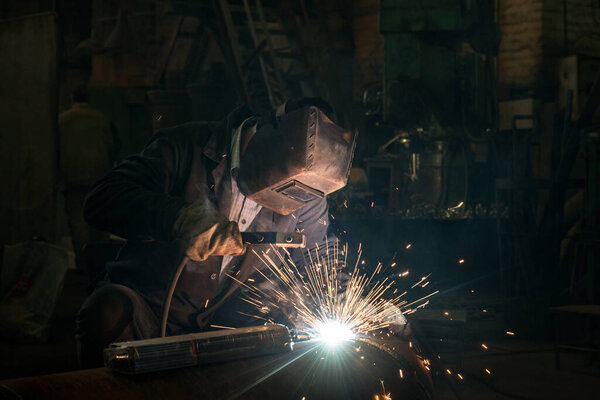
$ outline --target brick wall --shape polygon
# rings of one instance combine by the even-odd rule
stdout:
[[[500,0],[498,20],[503,35],[498,57],[498,67],[500,94],[504,99],[509,98],[541,95],[546,97],[557,84],[557,63],[559,59],[568,55],[584,55],[600,57],[600,1],[594,0]]]
[[[565,4],[559,0],[545,0],[543,16],[544,32],[544,49],[549,56],[582,55],[600,57],[600,0],[566,0],[566,41],[564,26]]]
[[[502,100],[535,96],[540,97],[552,97],[558,84],[557,69],[558,60],[568,55],[583,55],[600,57],[600,0],[499,0],[498,21],[502,34],[498,57],[499,93]],[[359,96],[364,85],[382,80],[383,37],[379,32],[379,22],[380,0],[353,0],[353,35],[355,50],[354,57],[357,68],[355,79],[355,97]],[[566,2],[566,39],[564,17],[565,11]]]
[[[379,0],[353,0],[353,7],[354,16],[352,25],[354,44],[354,58],[356,65],[356,70],[354,82],[354,97],[359,99],[365,85],[377,82],[381,82],[382,78],[383,60],[383,37],[380,33],[379,22],[380,3]]]
[[[499,50],[498,59],[498,75],[500,87],[506,90],[500,90],[501,94],[511,96],[508,92],[531,87],[542,76],[543,62],[543,53],[542,49],[543,41],[543,0],[501,0],[499,6],[498,22],[502,33],[502,39]]]

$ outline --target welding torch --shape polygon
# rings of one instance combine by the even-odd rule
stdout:
[[[242,240],[245,246],[260,245],[265,245],[269,244],[277,247],[288,248],[304,248],[306,245],[306,239],[305,235],[301,233],[279,232],[241,232]],[[183,256],[182,259],[174,273],[168,290],[163,303],[161,321],[161,337],[165,337],[169,311],[171,302],[176,285],[183,270],[189,260],[189,256]]]

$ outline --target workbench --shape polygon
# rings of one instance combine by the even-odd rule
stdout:
[[[550,308],[551,311],[555,313],[555,365],[557,369],[560,369],[560,351],[575,351],[587,353],[594,355],[600,353],[600,348],[594,346],[592,341],[593,319],[600,319],[600,305],[587,304],[585,305],[571,305],[555,307]],[[560,317],[563,315],[574,315],[584,319],[585,325],[585,336],[586,346],[580,346],[565,344],[561,344],[560,337]]]

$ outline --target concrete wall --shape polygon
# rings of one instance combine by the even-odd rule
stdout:
[[[0,21],[0,122],[0,182],[2,189],[0,200],[0,245],[26,240],[35,235],[51,240],[54,235],[54,213],[57,158],[57,138],[56,134],[57,114],[57,42],[56,17],[52,12]]]

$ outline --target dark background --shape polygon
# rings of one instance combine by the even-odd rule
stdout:
[[[58,181],[58,114],[70,107],[70,92],[84,84],[89,90],[90,104],[113,122],[121,145],[119,159],[140,150],[154,130],[192,120],[216,121],[237,105],[248,104],[262,113],[292,98],[317,96],[332,103],[336,123],[359,130],[359,139],[348,187],[330,196],[331,219],[341,241],[348,241],[353,252],[361,243],[367,271],[382,261],[388,274],[410,270],[407,287],[431,272],[430,286],[410,291],[412,300],[438,289],[426,309],[465,311],[465,372],[473,376],[471,382],[459,382],[464,398],[585,398],[599,388],[598,362],[583,354],[569,355],[561,372],[553,368],[552,347],[556,306],[599,303],[598,236],[598,109],[600,86],[595,86],[600,72],[600,3],[595,0],[352,0],[318,0],[250,1],[223,1],[180,0],[4,1],[0,5],[0,243],[11,246],[35,238],[62,248],[71,259],[47,338],[27,345],[12,336],[2,341],[0,379],[76,369],[73,317],[84,298],[89,276],[74,269],[72,248]],[[598,345],[597,325],[574,313],[558,322],[561,337],[570,342]],[[483,365],[495,365],[495,375],[482,374]],[[490,351],[482,352],[481,343],[489,343]],[[565,389],[577,387],[577,396]]]

